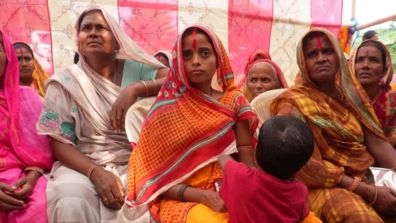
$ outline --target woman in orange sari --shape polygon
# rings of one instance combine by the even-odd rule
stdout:
[[[366,40],[359,46],[352,57],[351,61],[352,71],[364,88],[372,103],[376,114],[384,131],[385,135],[393,146],[396,147],[396,92],[390,86],[393,76],[393,68],[390,54],[386,46],[381,42],[374,40]]]
[[[287,82],[284,77],[283,73],[278,65],[273,61],[268,53],[264,51],[255,51],[249,58],[247,63],[245,67],[245,79],[242,83],[242,90],[244,94],[250,103],[256,96],[264,92],[275,89],[284,88],[288,88]]]
[[[366,181],[364,177],[370,166],[374,164],[378,166],[392,169],[396,168],[396,152],[386,140],[383,134],[373,108],[364,91],[355,76],[350,74],[347,63],[344,57],[337,38],[326,29],[314,28],[303,37],[297,47],[297,59],[300,70],[300,74],[296,77],[296,84],[277,97],[271,105],[271,113],[275,115],[291,115],[303,119],[309,126],[314,134],[315,146],[313,154],[308,162],[296,176],[309,187],[308,199],[311,210],[325,222],[381,222],[388,217],[396,218],[396,195],[390,188],[373,185]]]
[[[129,160],[128,191],[127,203],[130,208],[124,208],[124,214],[133,213],[137,208],[148,207],[152,219],[165,223],[170,222],[227,222],[227,216],[223,201],[215,190],[222,178],[222,172],[217,162],[218,156],[222,154],[230,154],[238,152],[239,161],[246,163],[251,166],[255,165],[254,160],[254,151],[255,145],[254,134],[258,121],[256,116],[245,97],[234,85],[234,77],[227,54],[218,37],[209,29],[200,25],[196,25],[187,28],[179,37],[174,50],[173,67],[146,119],[138,142]],[[212,77],[216,78],[217,88],[212,83]]]

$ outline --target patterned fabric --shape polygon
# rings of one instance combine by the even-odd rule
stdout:
[[[1,32],[3,40],[4,52],[6,59],[4,73],[2,74],[3,82],[2,90],[0,88],[0,125],[1,129],[0,138],[0,182],[6,183],[12,185],[22,178],[26,176],[25,167],[38,167],[47,171],[51,168],[53,161],[49,141],[47,137],[38,135],[36,131],[35,126],[42,108],[42,103],[37,93],[30,87],[19,86],[19,72],[18,61],[13,46],[6,36]],[[26,208],[9,212],[0,211],[0,222],[25,222],[34,219],[40,222],[47,222],[45,189],[47,182],[43,175],[37,181],[33,190],[26,202]]]
[[[386,59],[385,65],[386,69],[384,77],[379,81],[378,86],[378,93],[372,102],[375,112],[379,120],[384,131],[385,135],[393,146],[396,147],[396,91],[392,89],[391,84],[393,77],[393,69],[392,60],[388,48],[382,43],[378,41],[375,41],[382,46],[385,51]],[[360,46],[354,51],[354,53],[351,58],[351,61],[355,61],[356,55]],[[355,76],[355,63],[350,63],[351,67],[351,71]],[[369,41],[373,41],[375,40],[367,40]]]
[[[161,194],[174,185],[189,180],[198,171],[214,162],[220,154],[229,153],[235,150],[235,146],[230,146],[235,140],[234,126],[237,121],[244,120],[250,120],[251,132],[254,133],[257,123],[257,118],[244,96],[236,88],[230,63],[224,48],[219,39],[212,31],[200,24],[193,27],[203,30],[210,38],[214,46],[219,66],[216,73],[217,80],[216,85],[222,89],[224,95],[219,101],[190,86],[184,70],[182,51],[182,39],[180,35],[175,46],[173,54],[173,69],[169,74],[155,102],[147,116],[138,142],[129,161],[128,196],[129,205],[134,206],[144,205],[153,201]],[[207,189],[215,187],[210,182],[212,177],[205,176],[205,183],[199,187]],[[208,175],[216,176],[217,170]],[[222,178],[218,173],[217,178]],[[156,218],[157,213],[153,213]]]
[[[244,94],[250,103],[253,99],[254,97],[252,94],[248,89],[247,85],[248,79],[247,81],[249,71],[252,66],[257,63],[263,62],[267,63],[271,65],[275,71],[275,75],[277,75],[273,78],[279,83],[279,88],[287,88],[288,86],[287,82],[282,71],[278,65],[273,61],[272,62],[271,56],[267,53],[269,52],[261,51],[256,51],[249,57],[248,61],[245,66],[244,73],[245,75],[244,80],[241,81],[240,84],[243,94]]]
[[[310,188],[309,201],[310,207],[317,215],[327,222],[339,222],[349,218],[354,218],[350,221],[358,222],[365,218],[364,222],[381,222],[375,212],[359,197],[352,199],[350,197],[357,197],[353,193],[336,187],[344,173],[349,176],[363,176],[367,170],[373,163],[373,159],[363,143],[364,138],[362,125],[380,137],[384,138],[373,109],[366,94],[354,75],[350,74],[342,51],[336,38],[327,30],[316,28],[310,32],[318,31],[326,35],[329,39],[335,50],[339,60],[340,69],[336,76],[336,86],[342,97],[343,103],[321,92],[310,79],[306,69],[303,51],[302,39],[299,43],[297,50],[297,58],[301,73],[297,76],[296,84],[275,99],[271,106],[271,114],[293,115],[305,120],[312,130],[315,137],[315,146],[313,155],[297,176]],[[334,198],[334,195],[342,194],[350,194]],[[351,212],[359,214],[351,216]]]

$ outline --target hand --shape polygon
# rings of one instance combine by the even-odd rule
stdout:
[[[117,99],[114,103],[110,114],[110,120],[111,126],[114,130],[119,131],[124,130],[125,118],[126,113],[129,108],[137,99],[137,97],[134,91],[134,85],[128,85],[130,86],[125,87]]]
[[[26,205],[24,201],[20,199],[13,197],[13,194],[17,187],[13,186],[0,182],[0,210],[6,212],[19,209],[22,209],[26,207]]]
[[[28,172],[26,177],[21,178],[13,185],[17,188],[13,193],[14,197],[17,198],[21,199],[25,199],[30,196],[33,190],[38,178],[40,177],[40,173],[36,171],[32,170]]]
[[[102,168],[97,167],[91,176],[91,179],[94,184],[97,191],[104,205],[109,208],[116,209],[120,209],[124,202],[125,192],[124,194],[123,186],[118,176]]]
[[[217,192],[213,191],[206,190],[202,197],[201,203],[207,206],[213,210],[217,212],[226,212],[227,210],[225,206],[224,202],[221,198]]]
[[[373,204],[373,208],[381,214],[384,215],[391,217],[395,217],[396,215],[396,193],[393,192],[390,188],[377,186],[377,199],[375,203]]]

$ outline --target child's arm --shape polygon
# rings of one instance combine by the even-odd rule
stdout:
[[[235,127],[236,141],[238,153],[239,161],[244,163],[251,167],[255,167],[256,165],[255,158],[255,148],[253,147],[252,136],[251,131],[250,133],[249,121],[247,120],[243,120],[237,122]]]
[[[224,169],[225,164],[229,161],[234,159],[230,156],[225,154],[221,155],[220,155],[218,159],[218,162],[222,170],[223,169]]]

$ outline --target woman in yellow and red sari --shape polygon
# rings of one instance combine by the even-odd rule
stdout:
[[[313,156],[297,175],[299,179],[306,183],[309,189],[308,199],[311,210],[325,222],[382,222],[385,217],[396,217],[396,194],[386,187],[375,186],[364,180],[365,175],[371,165],[388,168],[396,168],[396,152],[384,137],[373,108],[364,90],[354,75],[350,74],[347,63],[344,57],[337,38],[326,29],[314,28],[303,37],[297,47],[297,59],[300,70],[300,74],[296,77],[296,84],[277,97],[271,105],[271,113],[275,115],[291,115],[301,118],[310,126],[315,138],[315,146]]]
[[[373,40],[365,40],[354,52],[354,54],[351,59],[351,70],[364,88],[372,103],[376,114],[384,131],[384,133],[390,143],[395,147],[396,145],[396,92],[390,86],[393,76],[393,68],[390,54],[386,46],[379,41]]]
[[[254,133],[258,123],[257,118],[245,97],[234,85],[234,77],[227,54],[218,37],[209,29],[200,25],[195,25],[187,28],[178,38],[173,54],[173,67],[146,119],[138,142],[129,160],[128,193],[127,203],[130,207],[125,212],[133,212],[137,208],[145,206],[149,209],[151,218],[164,223],[169,222],[227,222],[228,217],[222,200],[216,191],[216,187],[222,178],[222,172],[217,163],[218,156],[222,154],[230,154],[238,152],[239,161],[244,162],[251,166],[255,165],[254,161],[254,152],[255,144]],[[212,79],[215,75],[216,81],[217,89],[212,83]]]

